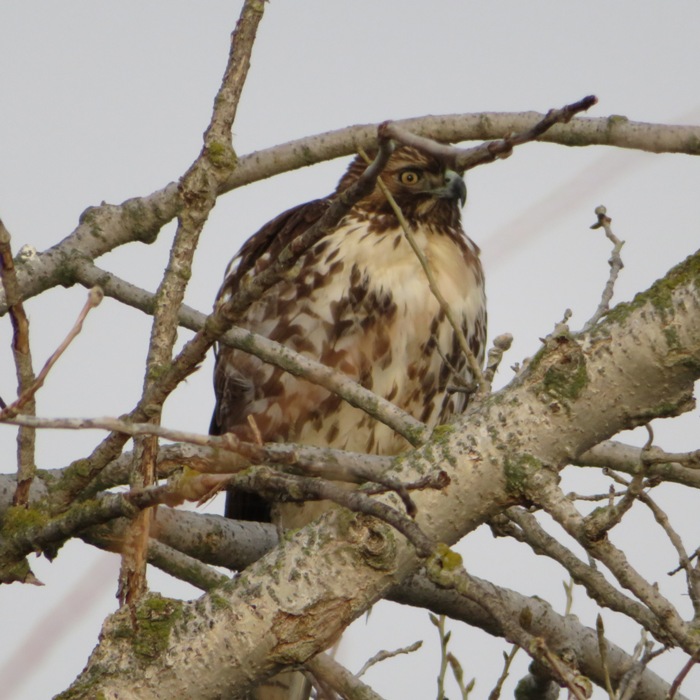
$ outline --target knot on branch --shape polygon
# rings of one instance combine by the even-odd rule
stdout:
[[[359,514],[352,514],[349,518],[347,529],[347,537],[364,561],[371,567],[377,570],[388,571],[395,567],[396,553],[396,543],[391,528],[386,525],[376,518],[361,513]]]
[[[554,407],[579,398],[589,381],[586,364],[586,358],[580,345],[569,332],[567,327],[562,324],[556,329],[555,333],[544,339],[544,346],[530,363],[530,369],[540,387],[540,393],[543,397],[555,400]]]

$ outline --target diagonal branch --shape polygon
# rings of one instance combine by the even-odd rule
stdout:
[[[228,62],[221,86],[215,98],[212,118],[205,134],[203,151],[182,179],[180,194],[183,204],[167,267],[156,295],[143,390],[142,403],[148,406],[149,420],[159,422],[164,401],[149,401],[148,397],[159,383],[159,376],[171,360],[178,327],[178,311],[191,275],[191,267],[201,232],[216,201],[221,184],[236,166],[236,156],[233,149],[231,129],[250,64],[250,58],[258,27],[264,13],[264,4],[256,0],[246,0],[231,38]],[[149,523],[152,511],[146,510],[135,519],[129,531],[123,552],[119,591],[119,601],[131,604],[146,591],[146,555]],[[140,463],[134,467],[132,485],[146,487],[155,483],[158,442],[154,435],[137,442]]]
[[[33,399],[36,393],[43,385],[50,371],[72,342],[82,330],[83,324],[89,312],[100,304],[103,297],[102,289],[95,287],[88,292],[88,297],[73,326],[65,338],[48,359],[31,385],[26,388],[15,401],[0,411],[0,422],[6,418],[14,416],[28,403]]]
[[[680,640],[685,638],[687,629],[678,612],[660,592],[657,586],[650,584],[631,566],[624,552],[614,545],[609,539],[603,538],[596,540],[590,538],[586,520],[576,509],[554,482],[554,474],[541,469],[537,474],[532,474],[532,481],[528,483],[527,490],[534,497],[533,502],[540,504],[549,515],[593,557],[603,563],[623,587],[631,591],[654,615],[661,624],[660,629],[655,630],[655,635],[665,641],[667,637],[682,645],[688,644]]]
[[[277,366],[294,375],[302,377],[336,394],[352,405],[361,409],[377,420],[387,425],[407,439],[412,445],[421,444],[428,439],[429,434],[424,424],[390,402],[376,395],[348,376],[297,353],[274,341],[240,328],[234,327],[218,338],[219,343],[252,353],[264,361]],[[85,286],[100,285],[108,296],[147,313],[152,313],[155,295],[97,267],[86,259],[76,266],[77,280]],[[198,332],[204,329],[210,318],[182,303],[179,309],[179,322],[182,327]]]

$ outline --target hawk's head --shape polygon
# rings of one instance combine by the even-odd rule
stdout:
[[[412,147],[402,146],[395,150],[380,177],[398,204],[407,220],[414,226],[420,223],[428,223],[439,227],[444,226],[457,227],[460,220],[460,208],[466,200],[466,187],[460,174],[449,168],[447,163]],[[398,223],[392,209],[380,189],[376,187],[374,191],[356,205],[355,209],[370,215],[377,216],[388,226],[397,227]],[[338,185],[338,192],[353,184],[366,167],[365,161],[358,156],[352,163]]]

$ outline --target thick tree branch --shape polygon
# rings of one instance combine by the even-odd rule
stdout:
[[[137,241],[148,243],[153,242],[161,228],[177,216],[181,205],[177,183],[173,182],[150,195],[127,200],[119,205],[105,204],[85,210],[77,228],[61,242],[46,251],[18,258],[18,280],[22,297],[26,300],[54,286],[74,284],[74,265],[83,259],[93,260],[126,243]],[[673,153],[700,154],[700,127],[634,122],[620,115],[604,118],[576,118],[567,123],[554,126],[537,140],[571,146],[607,145],[655,153]],[[244,185],[316,163],[356,153],[359,148],[370,148],[376,144],[377,123],[349,127],[295,140],[240,157],[236,168],[222,185],[219,195]],[[510,133],[529,130],[546,116],[535,112],[517,113],[487,113],[428,116],[395,121],[395,124],[417,135],[450,142],[499,139]],[[4,295],[0,293],[0,314],[8,311]]]
[[[583,467],[588,466],[598,468],[604,467],[632,475],[637,474],[644,463],[645,467],[645,475],[648,479],[653,480],[674,482],[695,488],[700,488],[700,471],[675,460],[687,458],[689,454],[676,455],[667,453],[658,448],[653,447],[648,450],[614,441],[605,441],[585,452],[573,460],[574,464]]]
[[[210,213],[215,205],[220,185],[236,167],[236,156],[233,148],[231,130],[250,65],[250,58],[258,27],[264,13],[264,4],[256,0],[246,0],[231,38],[228,62],[221,86],[214,101],[213,115],[204,136],[204,146],[202,152],[182,179],[180,193],[183,205],[178,218],[178,224],[167,267],[157,291],[143,387],[142,404],[147,404],[150,422],[159,423],[163,402],[147,402],[160,382],[159,377],[170,362],[178,328],[178,310],[183,300],[199,238]],[[146,591],[146,554],[149,524],[153,511],[145,510],[134,519],[124,546],[120,574],[119,597],[122,602],[132,603]],[[155,483],[158,440],[154,435],[135,441],[139,457],[132,473],[131,486],[148,487]]]
[[[243,570],[277,545],[278,537],[275,527],[269,524],[234,521],[218,516],[161,508],[152,526],[149,548],[149,563],[204,590],[226,582],[224,577],[211,571],[203,562],[236,570]],[[532,634],[544,638],[551,649],[573,648],[581,672],[603,688],[604,674],[599,653],[596,631],[581,625],[576,616],[560,616],[542,599],[529,598],[511,590],[495,587],[507,616],[514,620],[529,619]],[[481,629],[491,635],[501,637],[505,634],[498,622],[481,607],[453,591],[440,589],[419,573],[408,578],[388,592],[386,598],[401,604],[424,608]],[[93,526],[82,535],[86,542],[111,551],[120,550],[124,521],[115,520],[101,526]],[[636,700],[654,700],[664,697],[670,686],[648,669],[643,672]],[[607,646],[608,667],[612,672],[615,686],[635,661],[622,650],[608,641]],[[0,476],[0,517],[10,504],[15,481],[11,475]],[[42,480],[35,481],[34,498],[42,497]],[[480,580],[481,585],[494,586],[488,582]],[[587,586],[589,593],[596,588]]]
[[[417,524],[426,535],[449,545],[515,502],[533,495],[532,485],[541,471],[563,467],[578,455],[618,431],[648,421],[652,415],[674,415],[690,408],[693,382],[700,374],[700,252],[680,265],[631,304],[619,305],[589,332],[572,338],[560,330],[510,385],[470,411],[453,427],[444,430],[424,447],[400,461],[400,477],[409,482],[416,479],[438,459],[450,476],[450,485],[441,491],[416,492]],[[141,686],[141,698],[169,697],[174,692],[186,694],[196,686],[200,697],[213,697],[222,685],[239,688],[241,693],[255,681],[248,669],[257,668],[256,677],[267,676],[290,664],[302,663],[332,643],[346,625],[418,566],[416,554],[405,539],[379,522],[342,511],[326,513],[320,520],[300,530],[252,566],[210,605],[206,596],[196,604],[172,603],[167,661],[157,655],[149,664],[159,682]],[[128,698],[133,642],[112,634],[119,616],[105,626],[104,637],[72,692],[79,698],[84,679],[90,678],[90,692],[122,693]],[[693,655],[698,650],[694,633],[673,612],[659,621],[670,639]],[[509,441],[498,439],[506,411]],[[288,585],[300,576],[306,581],[301,598],[298,587]],[[108,672],[117,658],[122,671],[117,678]],[[605,413],[593,409],[603,400],[609,408]],[[193,644],[208,653],[193,653]]]

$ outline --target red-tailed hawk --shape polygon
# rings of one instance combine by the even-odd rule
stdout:
[[[380,187],[358,202],[334,229],[304,253],[292,270],[247,310],[238,324],[344,373],[433,428],[464,409],[466,394],[449,390],[460,381],[455,372],[469,380],[467,364],[452,327],[428,285],[426,275]],[[210,431],[214,434],[232,432],[245,440],[256,440],[247,416],[252,416],[263,440],[304,443],[365,453],[394,454],[408,448],[408,443],[386,426],[322,388],[287,373],[240,350],[222,347],[217,354],[214,381],[217,402]],[[381,178],[401,209],[436,276],[442,295],[455,313],[471,349],[481,363],[487,330],[484,282],[478,247],[465,235],[460,222],[460,207],[467,197],[463,179],[437,158],[410,147],[400,147],[392,154]],[[244,280],[259,273],[294,239],[320,218],[334,196],[355,182],[366,166],[359,156],[353,161],[332,196],[294,207],[269,222],[246,242],[230,264],[216,304],[227,301]],[[229,494],[226,515],[236,519],[269,520],[269,506],[249,494]]]
[[[392,402],[433,428],[464,408],[467,395],[449,390],[460,378],[470,379],[467,363],[451,325],[429,286],[425,273],[384,194],[378,188],[354,206],[338,225],[302,255],[294,267],[245,312],[238,324],[349,375],[370,390]],[[256,440],[250,416],[264,441],[296,442],[366,453],[395,454],[410,446],[401,436],[325,389],[294,376],[241,351],[222,346],[217,355],[214,380],[217,401],[210,431],[214,434],[232,432],[248,442]],[[482,362],[486,330],[484,282],[478,247],[466,236],[460,225],[460,205],[464,204],[466,189],[462,178],[437,159],[407,146],[395,150],[380,177],[401,209],[438,280],[442,295],[453,311],[474,355]],[[322,216],[334,196],[354,183],[366,167],[359,157],[350,166],[332,196],[292,208],[268,223],[246,242],[230,264],[216,304],[227,301],[243,282],[269,265],[288,243],[304,232]],[[228,493],[226,515],[236,519],[274,520],[284,527],[300,527],[321,512],[322,504],[272,506],[249,493]],[[250,697],[259,700],[308,698],[308,684],[300,673],[284,673],[260,685]]]

